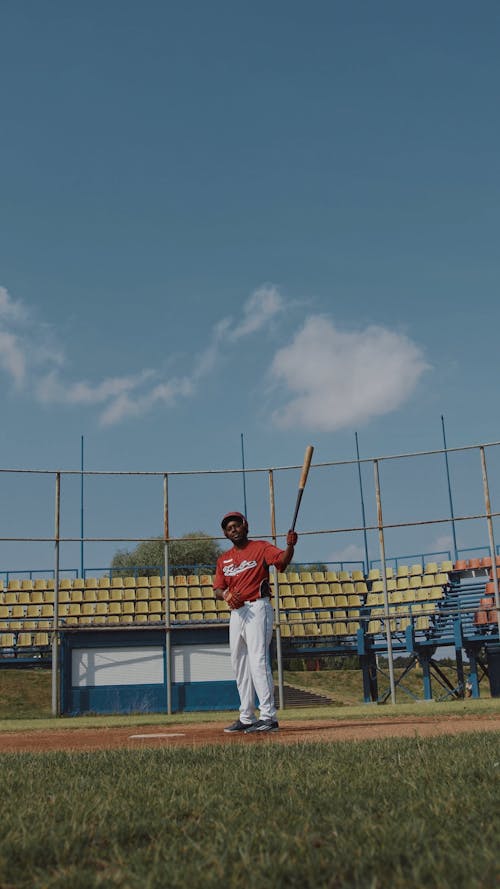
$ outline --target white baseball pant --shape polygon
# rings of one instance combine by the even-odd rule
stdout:
[[[271,667],[270,646],[273,630],[273,606],[268,598],[263,598],[245,604],[240,608],[231,611],[229,632],[230,640],[231,661],[240,698],[240,720],[244,723],[255,722],[255,695],[257,695],[261,719],[275,719],[277,712],[274,701],[274,685]]]

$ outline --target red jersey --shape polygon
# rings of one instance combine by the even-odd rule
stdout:
[[[262,581],[269,582],[269,566],[274,565],[281,569],[284,551],[265,541],[259,540],[249,540],[242,548],[234,547],[220,555],[217,562],[213,585],[214,589],[229,589],[230,593],[237,592],[241,602],[250,601],[260,598]]]

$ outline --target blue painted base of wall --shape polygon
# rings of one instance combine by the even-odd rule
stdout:
[[[108,686],[77,688],[71,688],[67,715],[98,714],[126,714],[167,713],[167,707],[164,685],[135,685],[133,686]],[[177,712],[231,710],[239,710],[239,700],[235,682],[219,682],[187,683],[172,686],[172,711]]]

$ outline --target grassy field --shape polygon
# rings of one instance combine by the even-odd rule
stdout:
[[[91,889],[99,887],[147,889],[261,886],[270,889],[316,887],[366,889],[494,889],[499,876],[498,783],[500,753],[497,735],[486,733],[422,741],[417,739],[284,747],[263,742],[259,749],[240,746],[112,752],[3,755],[2,760],[2,838],[0,848],[0,884],[3,889]]]
[[[0,719],[42,719],[51,717],[51,677],[50,670],[41,669],[31,670],[9,670],[0,670]],[[284,678],[287,683],[301,689],[329,695],[338,708],[356,705],[363,707],[362,677],[360,670],[323,670],[325,671],[297,672],[285,671]],[[417,668],[404,679],[404,687],[418,697],[422,697],[422,671]],[[415,699],[398,688],[396,698],[398,704],[412,704]],[[481,701],[491,698],[488,686],[484,681],[481,685]],[[435,683],[435,694],[438,699],[444,695],[443,689]],[[385,690],[384,677],[379,678],[379,693]],[[453,670],[444,670],[452,682],[454,677]],[[396,679],[402,671],[396,669],[395,673]],[[452,702],[449,698],[444,704]]]
[[[285,682],[305,690],[329,695],[333,702],[332,706],[304,710],[306,717],[335,715],[341,718],[358,714],[362,717],[369,712],[372,719],[374,709],[383,716],[391,713],[391,704],[385,704],[381,707],[367,707],[363,702],[361,670],[325,670],[318,672],[285,672]],[[51,670],[15,670],[0,670],[0,731],[5,721],[51,720]],[[488,688],[482,683],[481,688],[481,699],[477,701],[469,699],[458,701],[449,698],[443,701],[437,700],[432,705],[432,712],[450,712],[450,708],[470,712],[477,708],[483,711],[489,701],[495,709],[500,708],[500,699],[491,699]],[[396,697],[397,703],[397,712],[411,714],[421,711],[428,704],[416,703],[413,697],[398,690]],[[421,672],[416,668],[405,678],[404,685],[416,695],[421,696],[422,685]],[[205,720],[215,718],[213,714],[198,714],[196,718]],[[154,715],[140,716],[140,721],[155,721]],[[380,693],[385,689],[383,676],[379,681]],[[291,712],[296,719],[302,712],[295,709]],[[453,679],[453,671],[447,670],[447,674]],[[81,725],[84,717],[79,717],[78,721]],[[395,670],[396,678],[401,671]],[[159,714],[158,719],[165,718]]]

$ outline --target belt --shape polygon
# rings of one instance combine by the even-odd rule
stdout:
[[[242,607],[247,604],[252,604],[259,601],[263,599],[270,599],[271,595],[270,591],[266,591],[261,594],[255,598],[250,600],[250,599],[245,600],[240,607]]]

